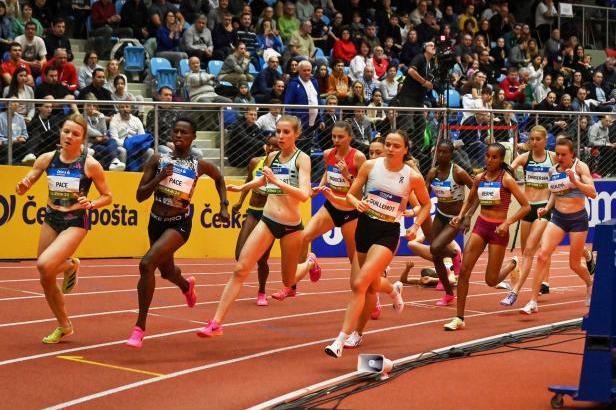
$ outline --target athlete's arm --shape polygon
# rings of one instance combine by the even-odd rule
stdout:
[[[554,207],[556,195],[555,195],[550,192],[549,200],[548,201],[545,207],[539,208],[537,211],[537,213],[540,218],[542,217]]]
[[[214,180],[217,192],[220,199],[220,214],[223,221],[228,221],[229,217],[228,208],[228,201],[226,197],[226,189],[225,182],[224,178],[217,167],[210,162],[203,159],[200,159],[198,163],[199,176],[204,174],[208,176]]]
[[[367,160],[359,170],[357,176],[354,180],[346,196],[347,203],[355,207],[359,212],[365,212],[369,208],[366,202],[362,201],[362,191],[367,181],[370,172],[374,165],[374,160]]]
[[[91,209],[100,208],[111,204],[112,200],[112,195],[106,181],[104,171],[100,163],[89,155],[86,159],[85,168],[85,172],[88,177],[91,178],[96,188],[100,195],[97,199],[90,201],[84,196],[78,198],[79,201],[85,209]]]
[[[414,239],[419,228],[429,216],[431,205],[430,197],[426,186],[425,181],[421,175],[418,174],[411,177],[411,188],[417,199],[421,207],[415,219],[414,223],[407,231],[407,239],[411,240]]]
[[[282,192],[302,202],[304,202],[311,198],[311,187],[310,177],[311,171],[311,164],[310,157],[302,151],[295,160],[298,168],[298,187],[294,187],[282,181],[274,175],[273,171],[268,167],[264,167],[263,174],[268,178],[269,182],[275,185],[282,190]]]
[[[502,182],[504,187],[510,190],[511,194],[514,196],[521,206],[515,214],[509,218],[505,222],[508,226],[518,221],[524,217],[531,209],[529,202],[524,193],[515,180],[510,174],[504,173]]]
[[[162,171],[158,173],[158,165],[160,157],[159,154],[153,154],[144,167],[144,171],[137,190],[136,195],[137,201],[142,202],[150,197],[160,182],[167,177],[173,174],[173,163],[168,163]]]
[[[523,154],[518,156],[517,156],[511,164],[511,167],[515,172],[518,167],[523,167],[526,165],[528,158],[529,153],[527,152]]]
[[[477,191],[480,179],[483,174],[479,174],[475,179],[469,194],[464,203],[458,215],[453,218],[450,222],[450,225],[457,227],[462,219],[464,219],[471,208],[477,201],[478,203],[478,198]]]
[[[575,178],[574,179],[573,170],[569,169],[566,172],[570,179],[570,181],[576,185],[578,189],[588,197],[593,199],[596,198],[597,194],[595,186],[587,164],[586,164],[578,160],[576,167],[576,171],[580,177],[579,180]]]
[[[461,185],[465,185],[470,189],[468,190],[472,189],[473,184],[473,180],[471,176],[462,168],[459,166],[454,164],[454,178],[455,182]]]
[[[16,188],[16,192],[18,195],[22,195],[28,191],[31,187],[40,177],[47,168],[52,159],[54,155],[54,152],[49,152],[41,155],[36,159],[31,170],[29,170],[26,176],[22,180],[17,183]]]

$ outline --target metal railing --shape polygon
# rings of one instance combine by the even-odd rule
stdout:
[[[604,48],[610,48],[610,39],[611,39],[614,47],[616,47],[616,25],[612,20],[612,34],[610,31],[610,19],[616,19],[616,8],[605,7],[585,4],[570,4],[574,11],[573,16],[562,16],[559,12],[558,17],[558,28],[561,29],[561,18],[569,18],[577,21],[581,16],[582,35],[581,44],[585,46],[588,44],[586,40],[587,32],[587,24],[596,22],[603,24],[605,21],[605,28],[604,32],[605,38]],[[591,25],[589,34],[592,38],[592,44],[596,47],[594,36],[594,29]],[[575,11],[575,9],[581,9],[581,13]]]
[[[390,129],[404,129],[411,143],[411,152],[425,174],[434,161],[434,148],[440,140],[450,139],[456,147],[455,160],[472,173],[483,167],[485,148],[489,142],[500,142],[507,147],[509,161],[524,150],[529,131],[535,125],[544,125],[549,132],[548,147],[553,149],[556,135],[564,134],[574,139],[577,156],[590,163],[591,169],[602,176],[616,176],[616,149],[612,148],[616,140],[616,123],[612,120],[607,128],[591,134],[591,129],[607,112],[542,111],[441,108],[380,107],[374,113],[372,107],[345,106],[273,105],[257,105],[205,103],[161,102],[138,102],[144,107],[143,127],[153,137],[144,139],[136,149],[131,140],[135,135],[116,135],[107,130],[106,138],[91,137],[87,145],[93,155],[106,169],[119,171],[126,170],[138,171],[147,157],[154,152],[169,152],[173,146],[169,142],[174,119],[187,116],[197,124],[197,139],[194,152],[217,165],[225,176],[246,175],[246,166],[252,157],[261,155],[266,136],[273,131],[260,129],[246,113],[252,108],[258,109],[260,115],[277,108],[283,113],[299,109],[319,109],[323,126],[318,125],[305,131],[297,145],[313,158],[313,180],[320,178],[323,171],[322,150],[332,146],[331,131],[333,120],[346,119],[353,131],[353,146],[367,153],[369,144],[380,134],[384,136]],[[113,117],[113,110],[126,103],[104,101],[52,100],[56,107],[55,132],[50,136],[36,130],[36,117],[27,126],[34,131],[23,144],[13,133],[13,127],[7,127],[4,147],[0,145],[0,164],[30,164],[32,159],[43,152],[54,150],[59,139],[60,121],[67,116],[71,109],[62,107],[78,107],[80,112],[84,113],[84,104],[96,104],[101,111]],[[7,124],[11,124],[21,116],[12,110],[8,99],[0,99],[7,106]],[[21,103],[47,103],[51,100],[20,100]],[[127,131],[121,127],[116,132]]]

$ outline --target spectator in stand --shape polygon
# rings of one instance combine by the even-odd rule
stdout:
[[[355,45],[351,39],[349,27],[342,28],[342,30],[340,38],[336,37],[334,33],[330,31],[330,35],[335,39],[333,47],[332,58],[335,60],[342,60],[346,65],[350,64],[351,60],[356,56],[357,52]],[[363,45],[360,48],[360,52],[362,52],[361,48]]]
[[[497,83],[497,79],[500,75],[500,74],[494,64],[492,63],[490,55],[488,50],[482,50],[479,55],[479,65],[478,70],[486,74],[486,83],[494,87]]]
[[[593,111],[603,111],[607,112],[611,111],[615,103],[614,99],[610,97],[610,94],[606,87],[603,86],[603,73],[598,71],[593,77],[593,82],[588,87],[588,99]]]
[[[319,98],[323,99],[329,95],[328,91],[330,86],[330,76],[327,64],[318,64],[315,73],[315,78],[317,82],[318,86]]]
[[[507,77],[500,84],[500,88],[504,90],[505,94],[505,99],[513,103],[515,107],[521,107],[524,103],[525,97],[524,90],[527,85],[520,83],[519,78],[519,73],[517,67],[509,67]]]
[[[229,164],[234,167],[243,168],[247,166],[250,159],[257,156],[262,155],[263,147],[263,133],[256,124],[257,118],[257,109],[254,107],[248,107],[244,113],[244,116],[237,119],[235,123],[232,125],[227,137],[225,152],[227,153]]]
[[[285,82],[281,79],[279,79],[274,82],[271,93],[267,96],[266,97],[263,102],[265,104],[269,103],[272,99],[278,99],[282,101],[284,100],[285,90],[286,92],[286,87]]]
[[[387,37],[392,37],[394,41],[394,46],[399,49],[402,49],[403,40],[399,23],[399,19],[398,15],[394,14],[390,16],[389,23],[380,29],[379,36],[382,44]]]
[[[255,78],[251,89],[251,93],[257,103],[264,103],[268,98],[276,81],[282,78],[282,75],[279,71],[279,58],[274,55],[267,60],[267,66],[263,68]]]
[[[39,21],[43,27],[47,28],[52,26],[53,21],[54,11],[50,4],[48,4],[47,0],[35,0],[30,2],[33,11],[32,15]]]
[[[32,22],[27,22],[25,25],[25,33],[15,38],[15,42],[19,43],[23,49],[22,54],[23,62],[29,65],[31,72],[35,78],[40,76],[43,64],[46,62],[46,58],[47,52],[44,41],[42,38],[36,35],[36,25]]]
[[[159,27],[156,33],[157,47],[156,56],[170,60],[175,67],[179,66],[179,61],[189,57],[185,52],[180,51],[180,46],[183,30],[181,23],[177,20],[174,11],[168,11],[165,15],[164,20],[164,24]]]
[[[312,24],[310,20],[306,20],[300,25],[300,30],[292,35],[292,40],[299,44],[298,49],[299,55],[304,56],[313,63],[315,62],[314,53],[315,55],[316,49],[313,40],[311,36],[312,28]]]
[[[558,15],[556,8],[552,0],[542,0],[537,6],[535,12],[535,27],[537,31],[539,36],[539,40],[543,43],[549,38],[551,29],[554,24],[554,20]]]
[[[257,48],[262,52],[263,50],[272,49],[279,54],[283,51],[284,46],[280,37],[273,28],[271,20],[265,20],[260,23],[259,28],[259,33],[257,36]]]
[[[12,150],[12,163],[19,163],[24,158],[27,153],[27,141],[29,137],[26,124],[22,115],[18,111],[20,107],[16,97],[9,102],[9,109],[12,113],[12,121],[10,126],[11,130]],[[8,164],[8,139],[9,135],[8,114],[6,110],[0,113],[0,163]]]
[[[473,168],[483,168],[485,165],[485,155],[487,148],[486,142],[490,137],[489,132],[490,118],[490,114],[481,112],[477,112],[462,122],[462,125],[475,128],[465,129],[460,132],[460,139],[464,143],[463,150],[468,156],[471,162]]]
[[[195,23],[182,33],[181,48],[189,57],[197,57],[204,65],[212,58],[214,46],[212,38],[212,34],[210,30],[207,26],[207,17],[203,14],[199,14],[196,18]]]
[[[390,63],[389,59],[384,55],[384,51],[381,46],[377,46],[374,50],[374,53],[371,66],[372,65],[375,74],[378,79],[380,79],[384,77],[386,73]]]
[[[113,101],[117,101],[132,102],[143,101],[143,97],[140,95],[134,95],[128,90],[127,79],[124,74],[120,74],[115,77],[112,82],[114,90],[111,95]],[[143,104],[135,107],[133,114],[137,115],[141,118],[143,118],[144,108]],[[116,113],[117,111],[117,107],[113,106]]]
[[[296,2],[297,16],[301,22],[308,21],[314,13],[315,8],[312,4],[310,0],[299,0]]]
[[[464,14],[460,15],[458,19],[458,29],[463,32],[465,24],[467,20],[474,22],[474,26],[477,28],[478,26],[477,21],[474,15],[475,11],[475,7],[474,4],[468,4],[466,7]]]
[[[2,64],[2,80],[4,85],[9,85],[16,70],[21,67],[25,69],[27,73],[28,77],[28,84],[32,86],[34,85],[34,81],[32,77],[30,68],[28,64],[22,60],[22,46],[16,42],[11,42],[10,45],[9,57],[7,61]]]
[[[329,77],[329,81],[328,94],[336,96],[338,101],[344,101],[348,96],[350,92],[350,80],[348,76],[344,73],[344,63],[340,60],[335,60],[334,63],[332,73]]]
[[[99,67],[94,69],[92,73],[92,83],[81,90],[80,94],[86,95],[91,94],[99,101],[113,101],[111,93],[105,86],[106,80],[105,73],[104,69]],[[107,117],[111,117],[114,111],[114,107],[111,105],[104,105],[100,111]]]
[[[41,23],[38,19],[32,17],[32,7],[29,3],[25,3],[22,7],[21,12],[21,16],[13,20],[12,30],[14,36],[19,36],[25,33],[25,27],[26,23],[31,22],[35,24],[35,30],[36,36],[43,37],[44,29]]]
[[[247,53],[248,53],[252,62],[255,67],[261,67],[257,57],[257,49],[258,45],[257,40],[257,35],[254,28],[252,24],[252,18],[251,14],[247,13],[243,13],[240,18],[240,25],[237,31],[237,37],[239,41],[245,44]]]
[[[51,58],[55,56],[54,52],[58,49],[64,49],[67,55],[68,61],[73,61],[73,56],[70,41],[65,34],[66,28],[66,24],[64,19],[60,17],[53,19],[50,33],[49,31],[44,39],[47,52],[47,60],[53,59]]]
[[[556,93],[557,99],[557,101],[560,101],[560,99],[566,92],[565,88],[564,87],[564,76],[561,74],[557,74],[554,78],[554,79],[552,83],[551,90]]]
[[[134,38],[136,38],[142,41],[148,38],[152,34],[148,31],[149,15],[147,7],[145,4],[144,0],[127,0],[122,7],[120,14],[120,19],[119,23],[120,27],[129,28],[132,30]]]
[[[28,83],[28,71],[23,67],[18,67],[14,72],[9,86],[5,87],[3,93],[3,98],[17,98],[18,100],[29,99],[34,99],[34,92],[32,88]],[[35,112],[34,103],[23,103],[19,102],[17,106],[17,111],[23,118],[26,123],[29,123],[33,117]]]
[[[211,7],[208,16],[208,27],[212,32],[216,26],[224,23],[224,18],[226,14],[233,16],[234,14],[229,8],[229,0],[218,0],[218,7]]]
[[[250,93],[250,90],[247,82],[240,82],[238,86],[239,91],[233,99],[233,103],[246,105],[251,104],[255,104],[255,100]],[[242,109],[239,109],[238,112],[242,112]]]
[[[416,9],[409,15],[409,18],[414,25],[419,25],[422,21],[424,16],[428,11],[428,2],[425,0],[421,0],[418,5]]]
[[[556,58],[560,56],[561,50],[563,46],[563,43],[560,36],[560,31],[558,28],[554,28],[551,32],[551,36],[548,40],[544,42],[544,54],[548,59],[549,62],[553,62]]]
[[[379,88],[373,92],[371,100],[367,107],[366,113],[366,117],[374,124],[385,119],[386,117],[385,111],[384,109],[385,105],[383,101],[383,97]]]
[[[461,43],[456,46],[455,51],[456,59],[458,63],[462,63],[464,55],[473,55],[472,36],[469,34],[464,34],[463,38]]]
[[[98,106],[94,104],[96,99],[93,95],[89,94],[82,97],[85,100],[93,100],[84,105],[84,116],[88,124],[87,134],[90,147],[94,152],[94,158],[100,162],[104,169],[113,171],[116,170],[121,171],[125,169],[125,163],[121,162],[119,158],[120,152],[118,148],[117,140],[109,136],[106,117],[98,110]]]
[[[93,71],[98,68],[103,69],[98,63],[98,56],[96,52],[90,51],[85,54],[83,64],[78,71],[78,89],[81,90],[91,84],[92,80]]]
[[[372,139],[372,133],[374,129],[373,123],[366,117],[365,113],[366,111],[364,106],[356,108],[353,112],[353,117],[346,120],[351,124],[353,138],[351,142],[351,146],[361,151],[367,155],[369,145]]]
[[[377,80],[375,80],[375,73],[374,68],[370,65],[366,65],[363,72],[363,76],[358,79],[359,83],[360,81],[364,87],[364,97],[365,101],[370,101],[372,98],[372,93],[376,90],[380,88],[380,82]]]
[[[381,41],[377,35],[377,27],[375,23],[369,23],[366,27],[365,31],[365,35],[363,36],[362,40],[366,41],[370,47],[370,49],[372,49],[377,46],[381,45]]]
[[[613,176],[616,172],[616,168],[614,159],[616,154],[616,142],[613,135],[610,139],[610,132],[611,115],[603,115],[600,119],[591,126],[588,133],[589,145],[598,150],[598,165],[595,172],[601,177]]]
[[[380,89],[384,102],[388,105],[397,95],[400,84],[396,78],[399,69],[395,66],[390,66],[387,70],[386,76],[380,83]]]
[[[287,1],[284,5],[283,11],[283,15],[278,18],[277,24],[279,32],[281,37],[285,42],[291,39],[292,35],[298,31],[300,26],[300,20],[296,16],[296,8],[294,3]]]
[[[414,57],[422,52],[422,46],[418,42],[417,32],[414,30],[410,30],[407,35],[407,39],[402,48],[400,55],[400,63],[405,66],[409,66],[411,62]]]
[[[67,8],[69,2],[70,4],[70,11],[65,11],[68,15],[68,19],[71,23],[71,36],[77,38],[83,39],[87,38],[87,29],[85,24],[83,24],[87,19],[91,11],[91,5],[89,0],[71,0],[70,2],[65,0],[60,8]]]
[[[276,130],[276,125],[281,116],[281,108],[277,107],[270,107],[267,114],[262,115],[257,119],[256,124],[259,128],[261,130],[267,133],[275,134]],[[282,104],[282,101],[276,99],[272,99],[269,104]]]
[[[527,54],[527,49],[528,43],[525,41],[521,41],[509,51],[509,63],[510,67],[515,67],[520,68],[525,67],[531,62]]]
[[[616,57],[608,57],[605,62],[597,67],[596,71],[601,72],[603,75],[604,79],[603,83],[606,88],[611,92],[616,88]]]
[[[290,80],[285,93],[284,102],[285,105],[319,105],[318,90],[318,85],[316,81],[312,76],[312,66],[309,61],[304,60],[298,63],[298,76]],[[319,110],[315,108],[306,109],[302,108],[295,109],[288,107],[287,113],[298,117],[302,124],[303,135],[297,142],[297,146],[303,151],[309,154],[312,144],[312,139],[315,129],[320,125],[319,114]]]
[[[150,5],[148,9],[149,22],[148,23],[147,30],[149,33],[150,37],[155,36],[157,32],[160,27],[164,26],[165,22],[165,18],[166,14],[170,11],[174,13],[176,10],[176,8],[166,0],[153,0]],[[221,3],[225,2],[229,0],[223,0],[219,2]]]
[[[109,135],[117,142],[119,147],[123,147],[125,139],[126,139],[136,135],[144,134],[145,132],[143,125],[140,119],[132,114],[132,109],[131,104],[122,103],[118,107],[118,113],[113,115],[109,124]],[[125,158],[121,158],[122,162],[126,163]]]
[[[590,112],[591,110],[586,100],[587,94],[587,89],[581,85],[576,92],[574,101],[572,102],[572,106],[575,111],[584,112]]]
[[[509,13],[508,4],[506,3],[501,3],[498,14],[494,15],[490,20],[490,26],[492,33],[492,38],[496,38],[501,37],[506,33],[512,31],[512,27],[515,23],[515,18]]]
[[[495,109],[503,109],[504,103],[506,102],[505,97],[505,92],[503,89],[499,88],[495,88],[493,92],[492,101],[492,108]]]
[[[92,27],[93,29],[89,36],[98,36],[110,40],[113,35],[123,38],[133,38],[133,32],[132,28],[126,27],[122,27],[121,22],[121,16],[116,12],[115,3],[111,0],[98,0],[92,4],[91,9]]]
[[[0,52],[2,53],[6,52],[9,48],[9,44],[13,41],[14,37],[12,27],[13,25],[12,20],[7,14],[6,4],[2,1],[0,1]]]
[[[68,88],[63,84],[59,82],[58,68],[54,65],[46,65],[43,69],[43,82],[35,87],[34,92],[36,99],[43,99],[47,98],[58,99],[74,99],[74,96]],[[54,115],[63,110],[54,109]],[[78,112],[75,106],[73,111]]]
[[[547,95],[551,90],[552,79],[551,75],[547,74],[548,75],[543,76],[542,83],[536,87],[533,91],[533,105],[532,103],[533,108],[542,101],[544,100]]]
[[[440,31],[440,27],[436,21],[435,16],[429,12],[425,14],[422,24],[415,27],[417,34],[419,44],[424,44],[427,42],[433,41],[437,36]]]
[[[503,37],[505,41],[505,46],[508,53],[515,45],[517,45],[521,41],[522,27],[522,23],[517,23],[513,26],[513,30],[506,32]]]
[[[226,58],[221,69],[218,79],[220,81],[227,81],[238,87],[240,82],[244,82],[253,81],[253,77],[248,72],[249,68],[250,58],[249,54],[246,49],[246,45],[242,42],[238,42],[236,46],[235,51]]]
[[[38,104],[37,111],[27,127],[29,137],[27,143],[26,154],[22,160],[22,164],[30,164],[34,162],[38,156],[46,152],[53,151],[56,147],[58,139],[59,127],[59,122],[60,118],[52,116],[52,103]]]
[[[173,149],[173,145],[171,141],[171,134],[174,125],[179,115],[178,110],[168,105],[159,106],[158,115],[158,136],[159,152],[163,145],[169,147],[169,153]],[[158,101],[165,102],[173,102],[173,92],[170,87],[162,86],[158,92]],[[155,132],[155,121],[154,110],[150,110],[147,115],[145,127],[146,131],[156,137]]]
[[[199,17],[199,15],[208,13],[210,9],[210,5],[209,1],[197,0],[184,0],[180,2],[179,10],[189,24],[194,24]]]
[[[322,18],[324,15],[324,8],[320,6],[317,6],[310,20],[312,26],[312,30],[310,34],[313,39],[315,47],[321,48],[325,53],[328,53],[327,43],[328,37],[329,27],[323,22]]]
[[[216,25],[212,32],[212,36],[214,47],[213,57],[216,59],[223,60],[233,51],[233,46],[237,41],[237,33],[232,23],[232,14],[226,13],[223,18],[223,23]]]

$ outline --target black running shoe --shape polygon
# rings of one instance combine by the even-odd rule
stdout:
[[[545,283],[542,283],[540,289],[540,294],[548,294],[550,293],[550,289],[549,284]]]
[[[591,276],[594,275],[596,267],[596,263],[595,260],[594,255],[591,251],[591,258],[590,260],[586,260],[586,265]]]

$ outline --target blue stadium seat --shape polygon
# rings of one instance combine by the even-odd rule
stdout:
[[[189,65],[189,60],[187,59],[181,59],[179,62],[179,68],[180,76],[183,78],[188,74],[190,70]]]
[[[318,47],[316,47],[315,53],[314,57],[317,59],[319,58],[323,58],[324,60],[325,56],[324,53],[322,49]]]
[[[167,59],[159,57],[155,57],[150,60],[150,74],[154,77],[156,77],[159,70],[162,69],[172,69],[171,63]]]
[[[321,17],[321,21],[327,26],[329,26],[330,22],[329,16],[328,18],[326,15],[324,15]]]
[[[233,124],[236,120],[237,118],[237,114],[233,108],[231,107],[225,107],[223,114],[224,124],[225,128],[227,128]]]
[[[223,60],[210,60],[208,63],[208,72],[212,75],[216,77],[218,77],[219,74],[221,70],[223,64]]]
[[[448,99],[448,106],[451,108],[457,108],[461,107],[461,97],[458,91],[454,89],[450,89],[449,88],[448,93],[445,97],[447,102],[447,97]]]
[[[157,85],[157,89],[160,89],[162,87],[167,87],[171,88],[174,93],[175,93],[177,85],[177,70],[173,68],[158,68],[156,75]]]
[[[145,49],[140,46],[126,46],[124,49],[124,68],[125,72],[136,72],[140,73],[144,71],[145,65]]]
[[[253,63],[251,63],[253,62],[249,63],[249,74],[253,76],[255,76],[259,73]]]
[[[118,0],[115,2],[115,6],[116,12],[119,16],[121,13],[122,8],[126,1],[127,0]]]

